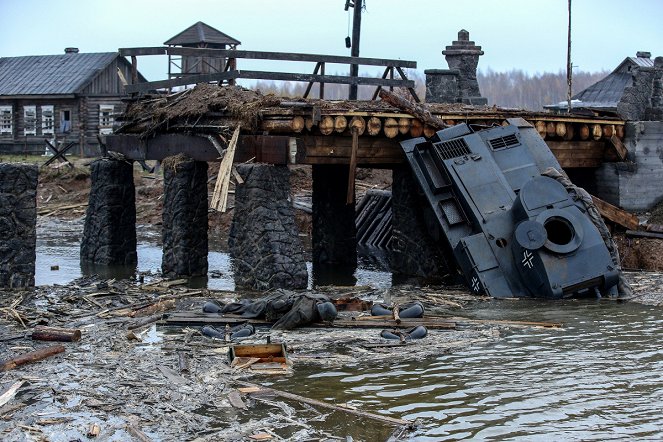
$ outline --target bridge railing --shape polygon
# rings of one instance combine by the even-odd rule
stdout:
[[[328,83],[377,86],[372,99],[376,99],[381,88],[387,87],[391,90],[396,87],[404,87],[409,91],[415,101],[420,101],[414,89],[415,83],[407,78],[404,68],[416,68],[416,61],[330,55],[221,49],[176,47],[140,47],[136,48],[120,48],[119,53],[123,56],[131,57],[132,73],[132,83],[125,86],[126,93],[135,93],[205,82],[214,82],[234,84],[236,79],[247,79],[308,82],[304,97],[308,96],[314,84],[319,83],[319,98],[324,99],[324,85]],[[146,56],[149,55],[187,56],[198,57],[212,57],[226,59],[224,71],[203,74],[180,74],[176,77],[165,80],[138,83],[137,66],[137,56]],[[237,69],[237,59],[256,59],[301,62],[316,62],[313,74],[243,70]],[[356,76],[325,75],[326,64],[350,64],[386,67],[381,78]]]

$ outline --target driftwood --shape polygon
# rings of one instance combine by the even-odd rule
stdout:
[[[148,316],[161,312],[169,310],[175,307],[175,301],[172,299],[167,299],[165,300],[160,300],[153,304],[138,309],[130,312],[128,316],[136,318]]]
[[[440,130],[447,127],[443,120],[433,115],[422,106],[408,101],[391,92],[382,89],[379,93],[380,98],[385,102],[393,106],[398,108],[404,112],[412,115],[423,122],[425,125],[429,125],[436,130]]]
[[[235,381],[239,384],[248,387],[253,387],[252,393],[267,393],[293,400],[306,404],[343,412],[360,417],[374,420],[388,424],[398,426],[407,425],[411,425],[411,422],[405,420],[358,410],[332,404],[318,400],[309,398],[292,393],[286,392],[272,388],[241,381]]]
[[[43,326],[39,325],[34,328],[31,336],[33,340],[68,342],[78,342],[81,338],[81,331],[77,329],[68,329]]]
[[[25,364],[42,360],[46,358],[66,351],[62,345],[55,345],[19,355],[15,357],[0,363],[0,371],[8,371]]]

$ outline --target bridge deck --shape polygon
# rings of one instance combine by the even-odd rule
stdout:
[[[356,128],[358,135],[356,158],[358,166],[385,167],[404,162],[404,157],[398,141],[419,136],[432,136],[435,130],[414,117],[382,102],[357,102],[314,100],[289,101],[271,96],[261,96],[252,91],[218,92],[227,89],[209,85],[200,85],[190,92],[136,102],[122,119],[125,124],[107,142],[109,149],[120,152],[132,159],[160,159],[179,153],[185,153],[197,160],[214,161],[219,158],[219,148],[225,148],[233,129],[241,123],[242,129],[235,156],[237,162],[253,158],[257,161],[279,164],[350,164],[353,146],[352,127]],[[450,125],[462,122],[484,125],[505,124],[508,118],[521,117],[536,127],[563,167],[598,167],[602,162],[623,160],[627,154],[623,142],[625,121],[616,118],[567,116],[541,112],[459,105],[430,105],[427,109]]]

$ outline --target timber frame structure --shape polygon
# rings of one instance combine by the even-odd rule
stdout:
[[[242,50],[180,47],[141,47],[139,48],[119,48],[120,55],[131,57],[132,73],[132,84],[126,86],[127,93],[143,93],[162,88],[169,88],[206,82],[216,82],[234,85],[237,79],[273,80],[278,81],[299,81],[308,83],[304,98],[308,97],[314,83],[320,83],[319,98],[324,100],[324,83],[377,86],[372,99],[376,99],[381,88],[387,87],[391,90],[396,87],[405,87],[416,102],[420,101],[414,89],[414,81],[408,79],[404,69],[417,67],[416,62],[401,60],[314,54],[255,51]],[[224,71],[209,74],[189,75],[167,80],[139,83],[137,76],[137,56],[158,55],[219,58],[224,60]],[[312,74],[238,70],[237,59],[254,59],[317,63]],[[327,64],[341,64],[379,66],[386,67],[381,78],[354,76],[326,75],[325,70]],[[395,79],[396,74],[401,77]]]

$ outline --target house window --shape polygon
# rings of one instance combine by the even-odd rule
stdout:
[[[54,107],[51,105],[41,106],[41,111],[42,135],[50,135],[54,134]]]
[[[28,136],[29,135],[36,135],[36,124],[37,120],[36,115],[36,106],[24,106],[24,135]]]
[[[0,106],[0,134],[13,134],[13,125],[12,106]]]
[[[113,132],[114,114],[114,105],[108,105],[100,104],[99,123],[99,134],[104,135],[110,134]]]
[[[60,133],[65,134],[70,132],[71,130],[71,111],[69,110],[61,110],[60,113]]]

